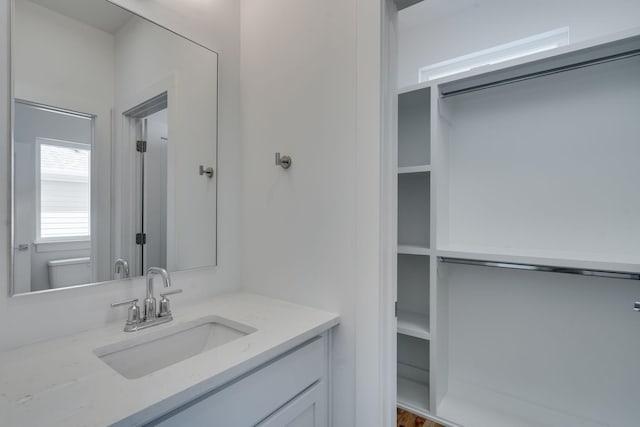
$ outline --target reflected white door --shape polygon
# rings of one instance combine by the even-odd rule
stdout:
[[[144,211],[144,230],[147,240],[144,252],[144,262],[145,268],[156,266],[167,268],[167,174],[168,134],[168,123],[167,108],[151,115],[146,118],[146,132],[147,150],[144,157],[145,161],[144,171],[145,175],[143,193]]]
[[[15,184],[14,191],[14,216],[22,220],[16,220],[14,225],[13,260],[14,293],[27,293],[31,291],[31,257],[32,243],[35,239],[35,218],[34,214],[35,208],[35,202],[32,185],[34,178],[34,144],[15,142],[14,147],[14,180]]]

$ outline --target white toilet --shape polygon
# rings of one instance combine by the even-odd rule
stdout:
[[[91,260],[88,256],[82,258],[78,258],[55,260],[48,261],[47,266],[48,264],[49,285],[51,289],[89,283],[91,282]]]

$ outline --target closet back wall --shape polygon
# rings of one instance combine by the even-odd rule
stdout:
[[[627,0],[539,0],[535,1],[517,0],[429,0],[404,10],[399,15],[398,69],[399,87],[407,86],[418,82],[418,68],[562,27],[570,27],[570,42],[575,43],[637,26],[640,13],[640,2]]]
[[[640,257],[640,220],[640,200],[637,196],[640,183],[637,161],[640,157],[640,121],[636,119],[640,110],[640,59],[636,57],[519,83],[452,97],[442,101],[448,123],[449,225],[438,229],[438,247],[462,250],[529,251],[540,254],[635,263]]]
[[[493,425],[536,425],[535,421],[543,420],[554,426],[637,426],[639,388],[638,383],[638,355],[640,351],[638,336],[639,317],[630,304],[640,296],[640,286],[637,281],[586,277],[553,273],[527,272],[493,268],[451,265],[447,267],[449,303],[449,389],[475,402],[480,413],[510,413],[537,414],[535,418],[527,420],[494,419]],[[459,422],[462,415],[455,412],[456,408],[441,407],[441,414]],[[466,422],[474,418],[465,412]]]

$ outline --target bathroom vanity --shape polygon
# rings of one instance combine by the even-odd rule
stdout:
[[[332,329],[339,321],[339,315],[246,293],[237,293],[218,297],[192,306],[176,308],[175,321],[140,331],[125,334],[121,320],[100,329],[22,347],[0,355],[0,411],[3,425],[14,426],[40,425],[55,426],[138,426],[269,426],[292,425],[325,426],[329,408],[330,337]],[[154,346],[166,347],[161,353]]]
[[[0,354],[0,426],[221,426],[328,425],[331,330],[339,321],[335,314],[243,293],[219,297],[170,311],[167,295],[181,290],[167,290],[155,304],[151,275],[147,274],[147,296],[139,309],[130,284],[146,272],[160,273],[169,288],[169,272],[201,269],[218,265],[217,215],[218,207],[218,52],[176,31],[180,26],[145,2],[93,0],[75,2],[32,0],[0,0],[3,24],[10,28],[10,118],[11,140],[7,143],[10,219],[6,220],[9,252],[6,275],[11,304],[33,304],[28,311],[39,314],[6,326],[21,337],[27,336],[29,324],[48,324],[56,331],[39,335],[43,338],[63,335],[65,321],[75,325],[78,334],[32,344],[37,338],[24,339],[26,346],[2,345],[12,350]],[[77,305],[69,301],[102,292],[87,286],[111,281],[93,304],[84,299]],[[40,309],[50,298],[63,300],[74,309]],[[101,328],[109,318],[109,302],[119,307],[121,320]],[[198,286],[221,285],[198,279]],[[187,283],[185,293],[195,290]]]

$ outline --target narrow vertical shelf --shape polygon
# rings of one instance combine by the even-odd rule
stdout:
[[[430,268],[432,251],[430,229],[431,215],[431,87],[398,94],[398,190],[397,305],[397,406],[419,415],[428,416],[430,407],[430,374],[429,370],[431,337],[430,322]]]

